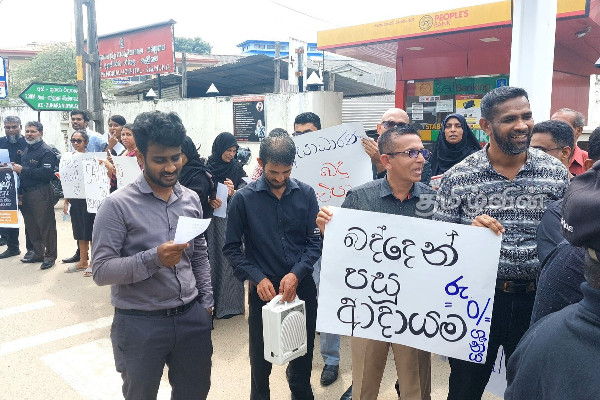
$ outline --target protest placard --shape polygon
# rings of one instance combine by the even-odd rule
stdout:
[[[59,164],[59,172],[64,198],[69,199],[81,199],[86,198],[83,175],[82,161],[87,159],[100,158],[106,158],[106,153],[99,153],[89,152],[83,153],[78,152],[74,153],[66,153],[62,154]]]
[[[317,331],[398,343],[423,350],[478,363],[485,363],[490,327],[501,238],[488,229],[401,216],[338,208],[334,208],[332,221],[326,227],[322,259],[317,324]]]
[[[17,174],[9,167],[4,168],[0,168],[0,227],[5,228],[19,228],[18,205],[17,190],[16,188]]]
[[[116,172],[115,172],[117,180],[117,187],[120,188],[136,180],[141,172],[136,157],[117,156],[113,156],[112,158],[115,168]]]
[[[294,137],[296,148],[296,156],[292,176],[297,179],[311,186],[315,191],[319,205],[340,206],[343,202],[346,194],[351,188],[373,180],[372,164],[361,143],[361,138],[366,137],[362,123],[350,123],[328,128]]]
[[[109,195],[110,189],[110,179],[107,173],[107,168],[94,159],[85,159],[80,163],[82,164],[87,210],[90,213],[97,213],[98,208],[102,201]]]

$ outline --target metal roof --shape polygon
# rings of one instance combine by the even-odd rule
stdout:
[[[188,97],[192,98],[210,96],[205,93],[213,82],[218,89],[220,96],[231,96],[249,94],[273,93],[274,71],[274,58],[264,55],[256,55],[243,58],[233,63],[210,67],[188,72]],[[336,74],[334,88],[336,92],[342,92],[345,97],[354,97],[389,94],[393,91],[353,80]],[[141,83],[123,88],[114,92],[115,96],[128,96],[140,94],[144,94],[152,87],[156,92],[159,86],[156,78]],[[172,74],[161,77],[161,84],[163,88],[181,84],[181,75]],[[287,63],[281,59],[281,79],[288,80],[288,72]],[[309,67],[308,76],[314,70]]]

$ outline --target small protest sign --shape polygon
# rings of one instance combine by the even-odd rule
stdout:
[[[361,138],[366,137],[362,123],[343,124],[294,137],[296,148],[295,164],[292,173],[292,177],[310,185],[315,191],[319,205],[341,206],[346,194],[352,188],[372,180],[373,176],[371,162],[361,143]]]
[[[64,198],[69,199],[81,199],[86,198],[83,175],[82,161],[88,159],[92,159],[95,157],[102,158],[106,158],[106,153],[100,153],[88,152],[84,153],[77,152],[73,153],[66,153],[62,154],[59,165],[59,172]]]
[[[112,159],[115,167],[117,180],[117,187],[120,188],[136,180],[141,172],[136,157],[117,156],[113,156]]]
[[[337,208],[333,208],[333,217],[326,227],[321,269],[317,331],[403,344],[411,347],[477,363],[485,363],[488,343],[501,238],[488,229],[401,216]]]
[[[85,195],[87,206],[87,211],[90,213],[97,213],[98,208],[102,201],[109,195],[110,189],[110,179],[107,173],[107,168],[94,159],[86,159],[82,161],[82,163],[85,191]]]

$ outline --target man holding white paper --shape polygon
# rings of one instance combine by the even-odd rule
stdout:
[[[171,400],[206,399],[210,386],[212,346],[211,336],[213,300],[206,242],[203,236],[196,236],[182,244],[174,243],[178,223],[185,217],[202,219],[202,210],[197,193],[178,184],[178,177],[182,167],[181,147],[185,134],[185,128],[176,114],[155,111],[139,114],[132,129],[144,166],[144,172],[133,183],[115,192],[104,200],[98,209],[93,234],[93,279],[99,285],[111,285],[111,301],[115,308],[111,336],[116,367],[123,379],[123,394],[126,399],[155,399],[165,364],[169,366],[169,379],[172,389]]]
[[[282,301],[293,301],[296,296],[305,301],[306,315],[307,353],[289,362],[286,375],[293,399],[310,400],[314,398],[310,382],[316,322],[316,287],[312,277],[313,265],[321,255],[321,237],[315,223],[318,207],[315,192],[311,187],[290,177],[296,153],[295,144],[289,136],[268,137],[262,141],[260,147],[259,162],[264,171],[258,180],[237,191],[230,202],[225,244],[223,251],[234,271],[234,275],[241,281],[250,280],[252,284],[249,297],[249,347],[251,370],[251,400],[270,399],[269,377],[272,365],[264,359],[262,307],[279,293],[283,296]]]
[[[347,195],[342,207],[360,210],[414,217],[418,216],[416,207],[421,195],[435,193],[432,189],[420,182],[422,170],[429,151],[425,149],[416,128],[408,124],[390,128],[380,136],[378,143],[381,162],[387,173],[385,177],[354,188]],[[345,393],[343,399],[377,400],[380,384],[384,371],[389,347],[392,347],[398,378],[399,387],[403,400],[430,400],[431,382],[430,353],[403,345],[356,337],[351,338],[352,359],[352,374],[353,382],[351,394]],[[324,206],[319,213],[316,222],[323,235],[327,224],[333,217],[332,211]]]

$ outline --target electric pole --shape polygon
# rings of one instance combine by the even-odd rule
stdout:
[[[104,133],[103,107],[102,95],[100,87],[100,63],[98,51],[98,42],[96,16],[95,5],[95,0],[75,0],[75,6],[76,56],[77,70],[77,78],[79,109],[90,109],[95,131],[100,133]],[[87,54],[84,48],[85,42],[83,24],[83,8],[84,4],[87,8],[87,20],[88,26],[87,49]],[[87,64],[89,67],[89,74],[87,77],[85,72]],[[88,81],[90,90],[87,93]]]

